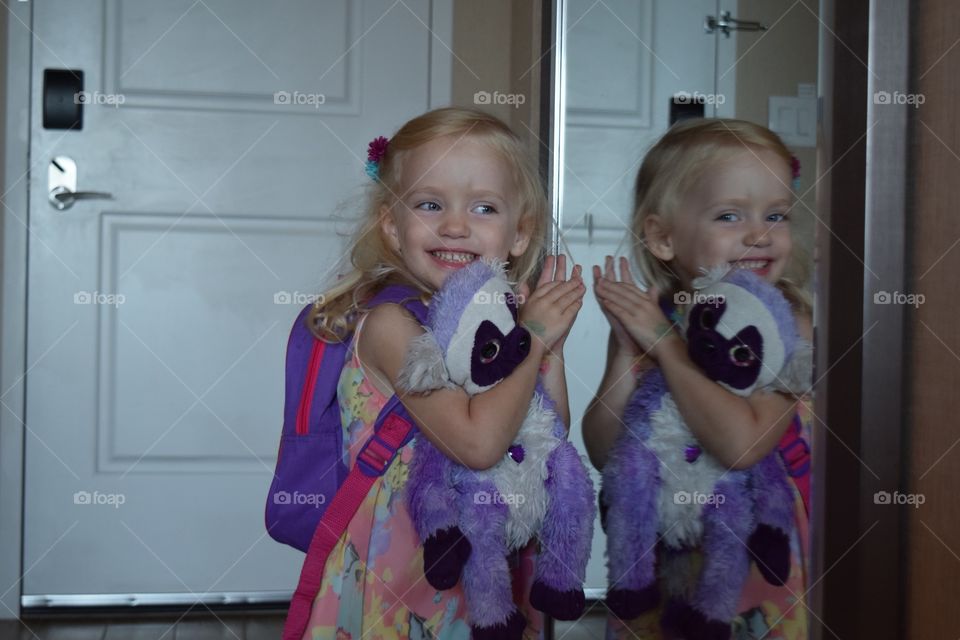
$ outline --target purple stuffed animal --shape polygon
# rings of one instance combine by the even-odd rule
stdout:
[[[602,496],[608,545],[608,607],[619,617],[630,620],[655,607],[660,601],[656,560],[669,598],[660,623],[688,640],[727,640],[752,557],[767,582],[782,586],[789,576],[790,560],[789,534],[793,526],[794,494],[775,451],[747,470],[727,470],[702,448],[684,423],[659,367],[646,370],[624,413],[626,427],[603,470]],[[684,320],[684,330],[691,359],[711,378],[730,391],[744,397],[758,389],[779,390],[802,396],[811,385],[812,359],[810,344],[799,337],[791,307],[778,289],[751,272],[720,267],[694,282],[698,297]],[[699,575],[691,575],[694,547],[703,552]]]
[[[474,639],[520,639],[527,622],[514,603],[508,556],[536,537],[541,542],[530,599],[533,606],[559,619],[576,619],[584,608],[583,580],[590,551],[595,513],[594,489],[581,456],[566,439],[566,430],[539,378],[528,412],[514,442],[499,464],[478,472],[448,459],[421,434],[416,436],[407,489],[408,506],[422,543],[426,578],[435,589],[450,589],[462,578]],[[472,396],[491,388],[513,371],[530,352],[530,333],[518,324],[518,308],[502,262],[478,260],[450,274],[430,304],[427,331],[412,342],[397,380],[399,391],[424,394],[438,388],[460,387]]]

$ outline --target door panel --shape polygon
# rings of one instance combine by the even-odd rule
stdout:
[[[160,594],[172,601],[194,593],[291,592],[303,555],[274,542],[264,533],[263,508],[274,465],[282,415],[284,345],[290,325],[307,298],[329,280],[346,247],[337,213],[360,211],[366,144],[376,135],[388,135],[407,119],[449,99],[449,83],[430,83],[431,70],[448,52],[431,44],[434,6],[426,0],[395,4],[383,1],[266,4],[252,1],[39,0],[33,4],[33,105],[41,105],[44,68],[83,69],[87,94],[82,131],[43,130],[39,107],[32,114],[32,162],[28,280],[28,348],[24,563],[24,604],[43,604],[45,595]],[[77,161],[78,189],[111,192],[113,200],[79,200],[69,209],[57,212],[48,201],[47,166],[56,155]]]

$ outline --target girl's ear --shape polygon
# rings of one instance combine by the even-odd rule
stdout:
[[[512,257],[519,257],[523,255],[529,245],[531,238],[531,233],[529,229],[530,225],[526,217],[522,217],[518,224],[515,240],[509,252]]]
[[[674,258],[674,250],[668,224],[658,214],[651,214],[644,219],[643,230],[647,246],[651,253],[660,260],[666,262]]]
[[[399,234],[394,216],[390,208],[383,204],[380,209],[380,227],[390,247],[399,254],[400,250]]]

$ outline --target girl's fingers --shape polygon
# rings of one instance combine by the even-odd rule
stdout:
[[[554,280],[566,280],[566,257],[564,254],[560,254],[557,258],[557,265],[556,270],[554,276]]]
[[[553,266],[555,257],[551,254],[546,257],[540,276],[537,283],[537,289],[539,290],[541,286],[553,280]]]
[[[583,297],[584,292],[577,285],[577,287],[563,294],[559,299],[557,303],[562,306],[565,307],[569,305],[573,302]]]
[[[620,263],[621,279],[625,282],[634,286],[637,286],[632,276],[629,265],[629,260],[625,257],[621,256]]]

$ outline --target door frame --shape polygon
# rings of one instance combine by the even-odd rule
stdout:
[[[21,601],[23,566],[23,532],[24,460],[27,429],[23,421],[25,410],[25,378],[32,365],[26,362],[27,294],[29,183],[31,168],[41,167],[42,159],[36,157],[30,167],[30,110],[40,106],[30,104],[32,55],[32,2],[9,2],[4,10],[0,10],[0,50],[5,51],[5,63],[0,66],[0,168],[0,186],[3,197],[0,256],[2,260],[0,290],[0,395],[0,483],[0,620],[18,619],[22,614]],[[453,58],[451,54],[454,6],[452,0],[430,0],[430,71],[428,105],[430,109],[448,105],[452,90]],[[42,170],[36,170],[34,176],[42,176]]]

